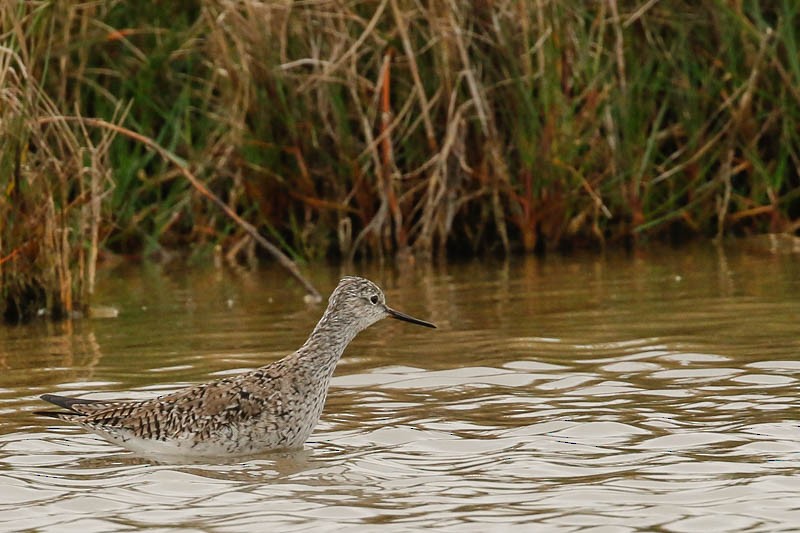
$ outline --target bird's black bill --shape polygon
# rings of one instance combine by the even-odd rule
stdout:
[[[432,323],[415,318],[403,313],[387,307],[386,310],[390,317],[396,319],[423,326],[431,328],[436,328],[436,326]]]

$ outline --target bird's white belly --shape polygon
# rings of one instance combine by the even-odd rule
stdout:
[[[257,454],[263,452],[302,448],[303,442],[261,442],[232,440],[210,439],[199,441],[189,438],[174,438],[162,440],[142,438],[121,432],[116,432],[112,434],[103,431],[93,430],[98,435],[131,451],[143,454],[209,457],[236,456]]]
[[[206,457],[242,456],[274,451],[301,449],[318,421],[318,417],[314,419],[302,419],[286,425],[276,432],[272,426],[268,432],[264,427],[257,424],[242,427],[228,426],[211,436],[201,439],[189,432],[174,438],[160,439],[142,438],[122,428],[109,428],[85,427],[94,433],[112,442],[137,453],[160,455]]]

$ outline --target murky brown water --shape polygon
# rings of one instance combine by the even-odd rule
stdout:
[[[800,262],[793,256],[769,257],[703,249],[678,252],[658,250],[632,258],[621,256],[482,261],[399,274],[367,266],[358,271],[385,286],[390,303],[397,308],[438,323],[438,331],[385,320],[359,336],[340,362],[322,422],[303,452],[216,463],[166,464],[135,456],[76,428],[33,416],[38,393],[57,392],[119,398],[143,398],[275,360],[301,345],[323,308],[303,305],[299,288],[288,288],[282,272],[167,272],[137,267],[105,274],[99,299],[122,310],[119,318],[64,325],[38,325],[0,329],[0,529],[103,531],[168,526],[200,531],[326,531],[354,525],[363,529],[487,531],[501,529],[548,531],[788,531],[800,528],[800,325]],[[314,280],[327,293],[343,271],[321,269]]]

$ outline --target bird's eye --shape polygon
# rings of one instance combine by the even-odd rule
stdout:
[[[379,297],[376,295],[372,295],[369,299],[370,302],[374,305],[378,303],[379,301]]]

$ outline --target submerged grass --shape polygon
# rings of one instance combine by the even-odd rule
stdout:
[[[230,257],[242,253],[255,238],[187,179],[186,172],[295,259],[377,257],[563,248],[668,239],[798,230],[800,210],[800,6],[795,2],[673,2],[514,0],[467,2],[400,0],[311,0],[304,2],[198,0],[194,2],[7,2],[0,7],[0,132],[6,141],[0,149],[0,265],[7,318],[25,314],[26,294],[50,295],[47,307],[67,312],[88,301],[96,258],[105,251],[133,255],[159,254],[174,248],[210,249],[219,242]],[[102,119],[150,140],[151,145],[112,129],[74,118]]]

